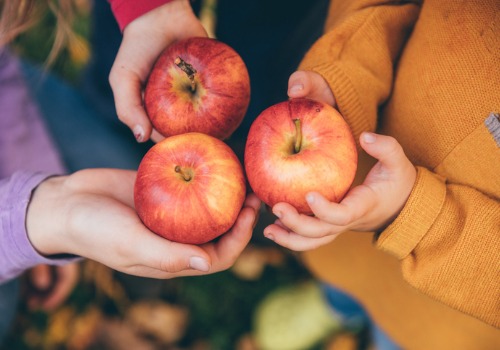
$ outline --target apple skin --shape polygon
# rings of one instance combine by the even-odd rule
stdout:
[[[138,169],[134,190],[135,209],[143,223],[153,232],[171,241],[190,244],[202,244],[212,240],[226,232],[233,226],[242,207],[246,194],[246,184],[242,165],[230,147],[219,139],[200,133],[187,133],[167,138],[154,145],[142,159]],[[180,167],[186,176],[189,175],[190,180],[186,180],[176,167]]]
[[[353,182],[357,167],[357,151],[355,141],[349,126],[338,111],[329,105],[308,99],[302,98],[278,103],[266,109],[255,119],[250,128],[245,148],[244,161],[247,178],[253,191],[263,202],[272,207],[279,202],[289,203],[301,213],[309,215],[313,213],[304,198],[308,192],[317,191],[331,201],[338,202],[343,198]],[[296,128],[295,119],[300,120],[300,128],[302,135],[302,142],[298,153],[295,152]]]
[[[161,134],[166,137],[189,132],[198,132],[207,134],[220,139],[227,139],[237,128],[241,123],[249,106],[250,98],[250,81],[248,72],[245,64],[237,52],[225,43],[211,38],[193,37],[173,43],[164,50],[155,64],[147,82],[144,98],[145,108],[153,126]],[[180,68],[176,63],[178,56],[196,70],[193,80],[194,92],[187,73]]]

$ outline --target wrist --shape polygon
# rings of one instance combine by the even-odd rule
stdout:
[[[56,176],[48,178],[42,182],[34,189],[27,208],[26,219],[26,229],[29,240],[33,247],[40,255],[47,256],[66,253],[64,240],[65,222],[63,212],[64,203],[60,194],[67,176]]]

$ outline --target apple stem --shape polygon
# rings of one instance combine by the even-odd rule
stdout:
[[[186,181],[190,181],[192,178],[191,174],[188,172],[184,171],[181,167],[177,165],[175,168],[175,172],[179,173],[183,178]]]
[[[192,65],[188,63],[181,58],[177,56],[174,62],[182,71],[186,73],[186,74],[190,80],[191,84],[191,89],[193,93],[196,89],[196,83],[194,79],[196,73],[197,73],[196,69],[194,69]]]
[[[301,122],[299,118],[293,120],[295,125],[296,135],[295,141],[294,148],[295,153],[299,153],[300,149],[301,150],[302,139]]]

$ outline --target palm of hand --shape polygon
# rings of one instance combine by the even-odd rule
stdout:
[[[208,243],[202,246],[187,245],[169,241],[153,233],[144,226],[134,210],[133,189],[136,173],[132,171],[109,169],[90,169],[78,172],[67,177],[57,177],[46,180],[35,191],[28,210],[27,227],[29,238],[33,245],[41,254],[48,255],[64,253],[74,254],[97,261],[123,273],[155,278],[168,278],[217,272],[230,267],[249,241],[260,202],[255,196],[249,195],[233,228],[215,243]]]

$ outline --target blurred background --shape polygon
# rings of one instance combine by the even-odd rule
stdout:
[[[92,261],[82,261],[80,281],[66,303],[50,313],[30,310],[26,305],[20,303],[18,317],[2,349],[127,349],[258,350],[259,339],[265,338],[270,350],[335,349],[345,333],[329,316],[316,285],[296,254],[281,248],[263,238],[262,229],[272,218],[264,209],[250,244],[230,270],[210,276],[161,281],[123,275]],[[82,139],[72,147],[61,147],[62,155],[69,172],[88,167],[104,166],[135,169],[150,144],[138,145],[129,131],[117,119],[108,82],[108,74],[121,39],[120,33],[106,1],[77,0],[75,4],[75,17],[71,22],[74,35],[50,66],[44,66],[52,46],[55,17],[47,12],[37,25],[16,40],[13,48],[23,59],[23,68],[35,98],[58,145],[68,145],[68,140]],[[260,1],[206,0],[191,3],[211,36],[216,37],[235,48],[247,63],[252,83],[251,104],[244,122],[228,142],[241,157],[247,131],[252,121],[264,108],[286,99],[287,78],[297,67],[303,54],[321,33],[327,5],[326,0],[296,1]],[[52,115],[63,113],[76,120],[76,130],[65,129]]]

